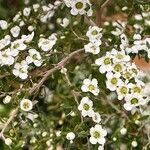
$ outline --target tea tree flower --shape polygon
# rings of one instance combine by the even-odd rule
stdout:
[[[84,92],[90,92],[95,95],[97,96],[99,93],[98,83],[97,79],[93,78],[92,80],[88,79],[84,79],[83,82],[83,86],[82,84],[81,90]]]
[[[12,36],[16,38],[17,37],[18,37],[20,33],[20,29],[21,30],[19,26],[14,26],[16,27],[11,28],[10,33],[11,31]]]
[[[6,30],[8,28],[8,24],[7,21],[3,20],[0,20],[0,27],[2,30]]]
[[[140,94],[134,93],[136,94],[127,94],[125,97],[125,101],[124,108],[129,111],[130,110],[131,110],[137,107],[138,106],[143,105],[147,102],[146,99],[143,98],[141,94]]]
[[[123,83],[119,85],[116,90],[118,97],[119,100],[122,100],[126,95],[127,93],[128,95],[129,89],[129,85],[128,84],[121,82]]]
[[[112,71],[113,67],[112,69],[112,55],[111,57],[110,53],[106,53],[106,56],[96,59],[95,64],[99,66],[100,66],[99,69],[100,73],[102,73],[102,74],[106,72]]]
[[[112,72],[108,72],[106,75],[107,79],[106,84],[107,88],[111,91],[115,91],[116,90],[118,86],[122,84],[122,82],[120,78],[120,74],[118,73],[113,74]]]
[[[94,113],[92,106],[93,108],[93,102],[87,97],[83,97],[81,101],[79,106],[78,107],[78,108],[81,112],[83,117],[90,116],[88,117],[92,117]]]
[[[26,57],[26,62],[29,64],[33,62],[35,66],[39,67],[39,65],[40,67],[42,63],[42,59],[40,53],[34,49],[30,49],[29,52],[29,56]]]
[[[20,103],[20,109],[22,109],[22,110],[27,112],[31,110],[32,110],[33,106],[33,104],[31,100],[27,99],[22,99]]]
[[[101,34],[102,29],[97,26],[90,26],[86,34],[87,38],[88,37],[90,42],[100,42],[101,44],[101,40],[100,40],[102,36],[102,32]]]
[[[66,139],[70,141],[70,143],[73,143],[73,141],[75,138],[75,134],[73,132],[69,132],[68,134],[67,132]]]
[[[24,16],[28,17],[30,15],[31,9],[30,7],[26,7],[25,9],[24,7],[23,14]]]
[[[105,136],[107,135],[107,131],[103,129],[101,125],[97,124],[95,126],[90,129],[90,135],[91,135],[90,139],[89,139],[91,144],[97,144],[98,143],[104,145],[105,141]]]
[[[17,63],[14,65],[14,69],[12,71],[15,76],[21,78],[22,79],[26,79],[28,76],[28,70],[27,70],[29,66],[28,65],[26,61],[22,61],[21,63]]]
[[[44,38],[40,38],[39,41],[38,45],[39,47],[40,48],[44,51],[48,51],[52,49],[55,44],[57,40],[56,36],[54,35],[56,34],[52,34],[51,37],[50,35],[48,39]]]
[[[91,4],[89,0],[64,0],[64,2],[66,5],[66,6],[71,8],[71,11],[70,11],[72,15],[76,15],[80,14],[81,15],[85,14],[89,16],[90,16],[94,13],[93,12],[91,8]]]
[[[88,43],[88,44],[84,46],[85,52],[93,53],[94,54],[98,54],[100,51],[100,47],[98,46],[102,43],[90,43],[92,42]]]
[[[23,40],[19,39],[17,40],[15,40],[15,41],[11,43],[11,49],[15,52],[16,52],[15,56],[17,56],[17,51],[21,51],[26,49],[27,48],[26,44],[24,44]]]

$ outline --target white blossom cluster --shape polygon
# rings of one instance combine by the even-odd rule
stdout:
[[[91,9],[91,4],[89,0],[64,0],[65,5],[70,8],[72,9],[70,11],[72,15],[79,15],[77,14],[82,15],[86,14],[88,16],[92,16],[93,12],[92,7]]]
[[[106,134],[107,136],[107,132],[105,129],[104,130],[100,124],[101,120],[101,117],[99,113],[94,111],[93,106],[93,102],[88,96],[82,98],[78,107],[78,110],[81,111],[82,116],[85,117],[91,117],[92,119],[96,124],[96,125],[90,128],[90,143],[96,145],[94,144],[99,144],[101,145],[97,148],[100,149],[104,149],[104,145],[106,141],[105,138]],[[85,52],[89,52],[94,54],[98,54],[100,51],[100,50],[99,46],[101,45],[101,41],[102,33],[101,34],[102,29],[96,26],[90,26],[88,31],[87,31],[86,35],[89,39],[90,43],[84,46],[85,50]],[[81,88],[82,92],[91,92],[93,95],[98,96],[100,90],[99,90],[97,78],[96,80],[95,78],[91,79],[88,78],[83,80],[83,84]]]
[[[138,79],[138,76],[140,72],[134,63],[130,62],[130,57],[123,51],[119,51],[113,48],[111,52],[107,52],[106,55],[100,58],[96,59],[95,63],[99,66],[99,70],[101,74],[106,73],[106,79],[107,77],[106,86],[110,91],[116,91],[119,100],[125,100],[124,107],[127,111],[134,109],[138,106],[143,105],[147,103],[147,100],[144,93],[144,89],[145,85],[142,81]]]
[[[130,53],[137,54],[141,51],[145,51],[147,54],[148,58],[150,58],[150,38],[144,38],[143,40],[140,34],[134,34],[133,37],[133,41],[134,41],[132,45],[130,46],[129,44],[125,49],[128,54]]]
[[[13,25],[4,20],[0,20],[0,30],[7,30],[8,34],[0,40],[0,66],[11,66],[13,67],[12,72],[15,76],[25,80],[28,76],[28,72],[30,69],[30,64],[34,64],[37,67],[41,66],[43,62],[43,57],[42,59],[41,53],[50,51],[53,47],[55,44],[57,40],[56,34],[54,33],[52,34],[48,37],[47,38],[42,35],[38,37],[36,37],[35,33],[36,27],[30,25],[28,26],[28,30],[29,34],[25,35],[26,34],[22,34],[22,29],[25,25],[25,24],[28,20],[33,21],[32,17],[30,18],[31,11],[37,12],[40,8],[39,4],[35,4],[31,7],[28,7],[24,8],[22,12],[20,11],[13,19],[13,23],[16,25]],[[54,15],[51,11],[56,9],[61,3],[62,2],[56,1],[54,5],[50,4],[47,6],[41,6],[43,11],[44,16],[40,16],[39,19],[43,22],[45,23]],[[36,47],[33,47],[32,44],[34,42],[35,38],[39,38],[38,43]]]
[[[91,53],[94,54],[98,54],[100,51],[100,46],[102,42],[101,41],[102,35],[101,30],[102,32],[102,28],[100,28],[97,26],[90,26],[86,34],[86,35],[89,39],[89,43],[85,45],[84,46],[85,52]]]

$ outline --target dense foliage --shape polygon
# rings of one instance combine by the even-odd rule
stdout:
[[[135,56],[148,62],[150,58],[150,2],[147,0],[108,0],[104,1],[96,0],[50,0],[34,1],[27,0],[23,1],[16,1],[13,3],[0,1],[0,140],[0,149],[5,150],[9,149],[14,150],[28,149],[35,150],[99,150],[128,150],[132,149],[141,150],[150,150],[150,137],[149,84],[149,76],[139,68],[134,62]]]

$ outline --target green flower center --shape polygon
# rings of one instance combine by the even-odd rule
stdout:
[[[86,111],[89,110],[90,107],[86,102],[83,106],[83,107]]]
[[[137,104],[138,103],[138,99],[137,98],[133,98],[132,100],[131,98],[131,104]]]
[[[121,59],[123,59],[123,55],[119,53],[116,55],[116,58]]]
[[[133,73],[137,74],[138,73],[137,69],[133,68],[132,71]]]
[[[140,93],[141,92],[141,88],[137,86],[132,89],[134,93]]]
[[[78,9],[82,9],[83,7],[83,3],[81,2],[77,2],[75,5],[76,8]]]
[[[127,89],[124,85],[123,87],[121,87],[120,91],[122,94],[126,94],[128,90]]]
[[[106,65],[111,64],[111,59],[109,58],[105,58],[104,61],[105,66]]]
[[[24,109],[28,109],[29,107],[29,103],[28,102],[24,102],[23,107]]]
[[[35,60],[37,59],[37,55],[35,54],[31,57]]]
[[[18,43],[14,45],[14,47],[16,50],[19,46],[19,43]]]
[[[116,85],[118,81],[117,78],[116,79],[115,77],[111,79],[111,83],[115,85]]]
[[[88,86],[88,88],[90,91],[95,90],[95,86],[91,84]]]
[[[96,137],[96,139],[100,138],[100,133],[97,131],[95,131],[93,135],[95,139]]]
[[[97,29],[96,31],[95,29],[93,32],[92,30],[92,35],[97,35],[98,33]]]
[[[129,72],[126,72],[124,75],[124,76],[126,79],[130,79],[132,76],[133,75]]]
[[[118,72],[120,72],[122,70],[122,66],[119,64],[117,64],[114,66],[114,70]]]

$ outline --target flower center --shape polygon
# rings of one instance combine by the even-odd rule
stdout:
[[[140,93],[141,92],[141,88],[137,86],[132,89],[134,93]]]
[[[120,72],[122,70],[122,66],[119,64],[117,64],[114,66],[114,70],[118,72]]]
[[[28,102],[24,102],[23,107],[25,108],[23,109],[28,109],[30,105],[29,104]]]
[[[137,104],[138,103],[138,99],[137,98],[133,98],[132,100],[131,98],[131,104]]]
[[[133,68],[132,71],[133,73],[137,74],[138,73],[137,69]]]
[[[83,106],[83,107],[86,111],[89,110],[90,107],[86,102]]]
[[[120,91],[122,94],[126,94],[127,93],[127,89],[124,85],[123,87],[121,87]]]
[[[97,29],[96,31],[95,29],[93,32],[92,30],[92,35],[97,35],[98,33]]]
[[[82,9],[83,7],[83,3],[81,2],[77,2],[75,5],[76,8],[78,9]]]
[[[111,63],[111,62],[110,58],[105,58],[104,60],[104,64],[107,65]]]
[[[16,50],[19,46],[19,43],[18,43],[14,45],[14,47]]]
[[[115,78],[115,77],[111,79],[111,83],[115,85],[115,83],[116,85],[118,81],[117,78]]]
[[[126,79],[130,79],[132,76],[133,75],[129,72],[126,72],[124,75],[124,76]]]
[[[95,90],[95,89],[94,85],[90,84],[88,87],[90,91]]]
[[[119,53],[116,55],[116,58],[121,59],[123,59],[123,55]]]
[[[97,131],[95,131],[93,135],[95,139],[96,137],[96,139],[100,138],[100,133]]]

